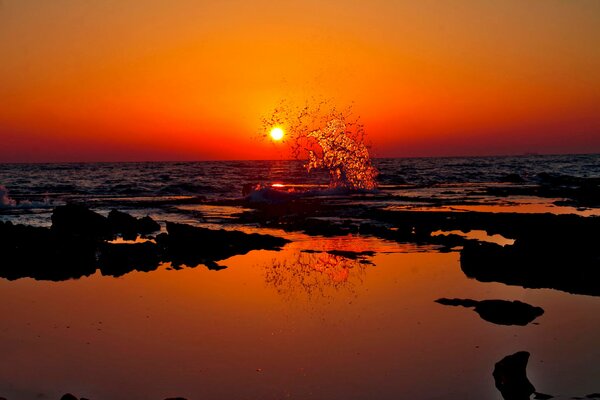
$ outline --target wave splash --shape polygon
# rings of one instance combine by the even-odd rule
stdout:
[[[273,112],[271,116],[263,119],[263,127],[265,132],[276,126],[283,127],[287,135],[285,141],[289,146],[293,156],[297,159],[307,159],[305,166],[308,172],[315,170],[326,170],[329,175],[329,187],[334,188],[341,188],[356,191],[377,189],[377,183],[376,179],[378,172],[374,166],[370,157],[368,147],[365,143],[365,135],[364,126],[353,116],[350,107],[344,111],[338,110],[327,102],[322,102],[298,108],[283,102]]]
[[[8,191],[4,186],[0,185],[0,208],[5,207],[13,207],[16,205],[16,201],[10,198],[8,194]]]

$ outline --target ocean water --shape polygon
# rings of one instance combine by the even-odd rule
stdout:
[[[113,208],[124,208],[135,214],[148,214],[159,219],[185,217],[177,205],[183,199],[194,199],[215,211],[219,201],[241,199],[244,185],[282,185],[284,190],[307,191],[314,188],[310,195],[333,196],[336,192],[321,191],[328,186],[328,173],[317,171],[307,172],[303,161],[293,160],[270,161],[172,162],[123,163],[14,164],[0,164],[0,219],[36,225],[47,225],[50,210],[55,206],[69,202],[78,202],[86,204],[101,212],[107,212]],[[567,155],[547,156],[537,155],[512,157],[426,158],[392,159],[375,159],[374,164],[378,171],[378,190],[352,194],[342,192],[338,200],[345,202],[368,202],[383,207],[428,205],[432,201],[470,205],[507,205],[503,196],[497,196],[485,191],[491,187],[528,187],[539,184],[550,177],[592,179],[600,177],[600,155]],[[534,204],[533,210],[561,213],[593,213],[553,204],[558,198],[512,197],[513,201],[519,200],[521,204]],[[227,208],[222,214],[233,211]]]
[[[573,187],[599,184],[600,155],[400,159],[373,160],[379,173],[377,190],[354,191],[328,188],[328,173],[307,174],[301,161],[45,164],[6,164],[0,166],[0,220],[49,227],[53,206],[79,201],[104,215],[114,208],[139,216],[150,215],[163,225],[171,220],[201,226],[268,233],[292,240],[279,251],[258,250],[219,261],[219,271],[198,264],[176,268],[167,261],[151,272],[132,271],[117,277],[97,271],[90,276],[53,282],[28,278],[0,279],[0,396],[9,399],[58,399],[66,392],[94,400],[162,399],[181,396],[189,400],[254,399],[446,399],[502,399],[491,374],[497,361],[520,350],[531,353],[526,373],[538,391],[564,400],[600,392],[600,297],[549,289],[535,289],[471,279],[462,271],[460,249],[382,239],[357,232],[334,235],[309,234],[264,226],[237,216],[253,207],[276,207],[279,199],[302,199],[331,211],[327,218],[354,222],[354,210],[439,210],[600,215],[599,208],[561,196]],[[436,304],[435,299],[452,298],[518,300],[544,309],[544,314],[526,326],[494,324],[479,317],[472,309]],[[454,232],[475,239],[510,245],[514,240],[482,231]],[[243,190],[261,184],[245,198]],[[550,190],[541,193],[531,190],[542,186]]]

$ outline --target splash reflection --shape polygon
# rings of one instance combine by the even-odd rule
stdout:
[[[331,298],[341,292],[345,294],[356,295],[356,290],[363,282],[366,271],[366,266],[370,263],[366,256],[360,256],[354,257],[326,252],[295,251],[285,258],[281,259],[273,259],[271,263],[265,265],[264,274],[267,286],[274,288],[278,294],[287,300],[305,299],[310,300],[321,298]]]

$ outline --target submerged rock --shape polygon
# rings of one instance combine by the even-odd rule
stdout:
[[[529,400],[531,395],[535,392],[535,388],[527,378],[526,369],[530,353],[525,351],[521,351],[505,357],[495,364],[493,375],[495,381],[495,385],[505,400]]]
[[[524,326],[530,323],[545,312],[542,308],[533,306],[519,301],[493,300],[486,300],[478,301],[470,299],[452,299],[442,298],[434,301],[440,304],[452,306],[461,306],[474,309],[483,320],[496,324],[503,325],[517,325]]]

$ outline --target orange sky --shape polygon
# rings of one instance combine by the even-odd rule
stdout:
[[[415,1],[389,1],[307,0],[301,1],[109,0],[86,2],[71,0],[0,0],[0,161],[68,161],[266,159],[286,157],[280,148],[256,139],[261,119],[282,99],[329,98],[341,106],[351,104],[366,126],[375,156],[417,156],[600,152],[600,2],[595,0]]]

